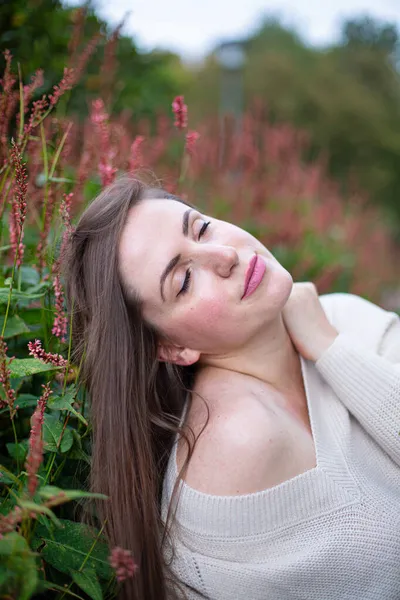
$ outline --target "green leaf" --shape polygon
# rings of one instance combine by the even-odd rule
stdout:
[[[76,429],[71,429],[74,441],[72,446],[68,454],[68,459],[84,460],[90,466],[91,462],[89,455],[82,449],[82,443],[80,435]]]
[[[41,298],[47,293],[47,288],[39,293],[36,292],[18,291],[14,289],[12,291],[11,298],[11,302],[15,304],[16,302],[23,301],[36,300]],[[9,287],[0,287],[0,304],[7,304],[9,296]]]
[[[15,316],[8,317],[4,333],[4,338],[7,339],[21,334],[30,332],[30,330],[26,323],[17,315],[13,315]],[[3,326],[5,317],[1,316],[0,319],[0,331],[2,331]]]
[[[17,460],[24,461],[28,452],[28,444],[29,444],[28,440],[23,440],[16,444],[11,442],[6,444],[7,449],[11,457]]]
[[[18,499],[18,503],[21,507],[39,514],[44,514],[48,516],[52,520],[56,526],[60,527],[61,523],[51,510],[47,506],[39,505],[31,501],[25,501]]]
[[[51,535],[43,525],[39,525],[35,531],[35,538],[41,538],[41,543],[35,542],[34,546],[38,547],[42,546],[40,551],[43,558],[51,565],[62,572],[70,574],[71,570],[78,571],[91,548],[98,532],[92,528],[85,524],[61,519],[63,529],[56,529]],[[92,550],[89,558],[86,564],[86,568],[93,568],[99,578],[108,580],[112,577],[113,571],[108,561],[109,551],[108,544],[101,538],[97,540]]]
[[[47,500],[51,497],[63,491],[65,495],[69,500],[73,500],[82,497],[89,497],[103,499],[107,500],[108,497],[104,494],[87,492],[80,490],[72,490],[68,489],[64,490],[55,486],[44,486],[39,490],[39,494],[43,499]]]
[[[0,464],[0,483],[6,484],[9,483],[15,483],[18,487],[22,487],[22,482],[10,471],[7,468]],[[3,501],[3,505],[0,504],[0,506],[4,506],[4,502]]]
[[[78,412],[72,405],[76,395],[76,389],[74,385],[67,392],[64,396],[49,397],[48,408],[52,410],[66,410],[71,412],[75,416],[86,426],[88,426],[88,423],[81,413]]]
[[[45,580],[41,582],[44,589],[53,590],[51,591],[56,590],[62,592],[67,595],[80,600],[85,600],[83,597],[76,594],[67,588],[59,585],[53,582],[47,581],[46,582]]]
[[[71,571],[70,573],[72,578],[77,585],[93,600],[102,600],[103,598],[102,590],[96,574],[95,570],[91,568],[86,568],[82,571]]]
[[[11,532],[4,535],[0,540],[1,572],[0,571],[1,589],[2,593],[6,593],[20,600],[29,600],[35,592],[38,582],[38,576],[35,556],[31,551],[25,539],[15,532]]]
[[[44,451],[48,451],[57,452],[57,445],[63,430],[63,424],[58,419],[58,418],[50,414],[45,414],[44,417],[43,431]],[[72,433],[70,428],[66,427],[63,434],[60,447],[58,450],[62,453],[66,452],[71,448],[73,441]]]
[[[39,284],[40,280],[40,276],[38,271],[34,268],[30,266],[26,265],[22,265],[20,268],[21,276],[21,281],[23,285],[30,286],[34,286]]]
[[[11,374],[11,378],[18,378],[27,377],[39,373],[55,370],[59,370],[63,368],[51,364],[47,364],[40,360],[35,358],[17,359],[16,357],[11,363],[9,367]]]
[[[37,397],[31,394],[21,394],[17,396],[17,400],[15,404],[16,405],[18,405],[19,409],[22,409],[36,407],[38,399]],[[0,409],[0,414],[2,414],[6,412],[8,413],[10,408],[6,407],[2,409]]]

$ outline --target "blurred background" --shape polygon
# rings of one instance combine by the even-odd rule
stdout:
[[[11,50],[15,73],[19,66],[25,86],[43,68],[43,81],[32,93],[32,101],[50,92],[60,82],[65,67],[75,68],[75,83],[60,99],[55,112],[59,135],[68,130],[68,139],[60,163],[61,175],[75,182],[64,191],[73,191],[75,211],[105,184],[98,167],[101,162],[95,128],[96,118],[107,122],[107,163],[111,174],[124,170],[151,169],[168,189],[182,195],[214,215],[234,221],[258,236],[298,280],[314,280],[320,292],[347,291],[363,295],[394,310],[400,309],[400,4],[399,0],[276,0],[205,0],[198,2],[148,0],[81,3],[76,0],[16,0],[0,3],[0,50]],[[188,128],[200,136],[189,153],[181,131],[173,125],[172,100],[181,94],[188,109]],[[40,201],[40,160],[31,147],[30,188],[32,203]]]

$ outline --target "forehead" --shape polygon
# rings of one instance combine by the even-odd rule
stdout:
[[[179,238],[182,234],[182,218],[188,207],[180,202],[169,199],[146,199],[131,208],[121,236],[118,253],[119,257],[119,266],[122,277],[129,287],[137,291],[144,302],[156,297],[157,303],[160,299],[159,292],[159,282],[160,276],[167,263],[178,252],[174,252],[178,247]]]

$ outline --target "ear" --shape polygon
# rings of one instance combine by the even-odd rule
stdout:
[[[186,348],[177,346],[173,344],[164,342],[159,342],[158,346],[157,357],[159,361],[163,362],[167,362],[177,364],[183,366],[188,366],[198,361],[200,357],[200,352]]]

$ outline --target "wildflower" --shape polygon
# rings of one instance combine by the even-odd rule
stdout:
[[[172,104],[173,113],[175,114],[175,118],[174,125],[179,129],[184,129],[187,125],[187,106],[184,102],[184,96],[176,96]]]
[[[43,459],[43,451],[42,428],[44,420],[44,413],[47,403],[49,397],[52,392],[50,388],[50,383],[45,384],[47,385],[42,384],[44,391],[38,401],[37,406],[31,418],[31,428],[29,440],[29,451],[26,463],[26,469],[28,476],[28,491],[31,496],[34,494],[38,483],[37,477],[37,473]]]
[[[18,523],[22,520],[23,516],[23,512],[20,506],[16,506],[6,515],[0,515],[0,538],[1,540],[2,534],[10,532],[14,530]]]
[[[55,291],[56,305],[56,313],[53,325],[52,332],[55,335],[64,343],[66,342],[67,326],[67,318],[65,314],[64,307],[64,297],[60,279],[60,275],[55,275],[53,282],[53,286]]]
[[[114,154],[111,148],[108,123],[108,115],[105,109],[104,103],[100,98],[92,102],[91,122],[95,125],[99,136],[99,144],[100,158],[98,166],[99,172],[103,186],[106,186],[113,182],[117,171],[112,165],[112,160]]]
[[[7,140],[7,132],[8,126],[18,100],[18,92],[13,93],[13,87],[16,80],[11,71],[12,56],[9,50],[3,52],[6,64],[3,78],[0,82],[4,91],[0,95],[0,154],[3,154],[4,149],[6,148]]]
[[[129,172],[133,172],[142,165],[142,161],[141,149],[140,147],[144,140],[144,136],[137,135],[134,140],[132,144],[130,149]]]
[[[48,192],[46,205],[45,206],[45,211],[43,228],[39,235],[40,239],[36,251],[37,256],[40,269],[44,269],[46,262],[46,253],[47,239],[50,231],[53,215],[56,198],[54,191],[51,187]]]
[[[49,96],[51,106],[55,106],[59,99],[66,91],[71,90],[75,82],[75,69],[66,67],[64,69],[63,77],[59,84],[53,87],[54,93]]]
[[[93,36],[88,42],[79,56],[74,67],[74,85],[79,82],[81,78],[85,68],[90,58],[103,36],[102,32],[96,32]]]
[[[24,129],[24,137],[27,138],[30,134],[33,129],[38,125],[43,118],[48,107],[48,102],[45,95],[43,95],[42,98],[34,102],[32,108],[30,116],[28,121]]]
[[[111,566],[115,569],[117,581],[121,582],[128,578],[133,577],[138,568],[138,565],[136,565],[132,557],[131,552],[120,547],[114,547],[109,558]]]
[[[22,265],[24,250],[24,245],[22,241],[23,237],[23,226],[26,214],[27,172],[25,163],[23,163],[17,144],[12,140],[11,158],[15,171],[15,181],[13,185],[14,193],[9,216],[10,222],[10,240],[13,253],[18,267]]]
[[[39,68],[31,78],[31,82],[24,86],[24,112],[27,113],[28,109],[29,102],[34,92],[39,88],[43,86],[44,83],[43,70]]]
[[[16,188],[15,196],[17,201],[19,214],[18,227],[22,230],[26,214],[27,171],[25,163],[23,163],[18,147],[12,139],[12,146],[11,155],[15,170]]]
[[[13,409],[16,398],[15,392],[11,385],[11,370],[8,368],[12,361],[15,357],[8,358],[6,354],[7,350],[7,346],[5,342],[3,337],[0,337],[0,382],[4,390],[6,396],[5,400],[0,399],[0,408],[3,408],[8,405],[11,411],[11,418],[13,418],[16,411],[16,409]]]
[[[61,202],[60,209],[62,219],[65,229],[70,233],[72,229],[71,222],[71,217],[70,215],[72,199],[75,194],[72,192],[68,194],[63,193],[63,198]]]
[[[56,366],[64,367],[68,365],[68,361],[59,354],[55,354],[46,352],[41,346],[41,341],[37,339],[33,342],[28,342],[29,354],[33,356],[38,359],[42,360],[43,362],[52,364]]]
[[[200,136],[198,132],[194,131],[189,131],[186,135],[186,150],[189,155],[192,156],[194,152],[194,148],[196,144],[196,143]]]

